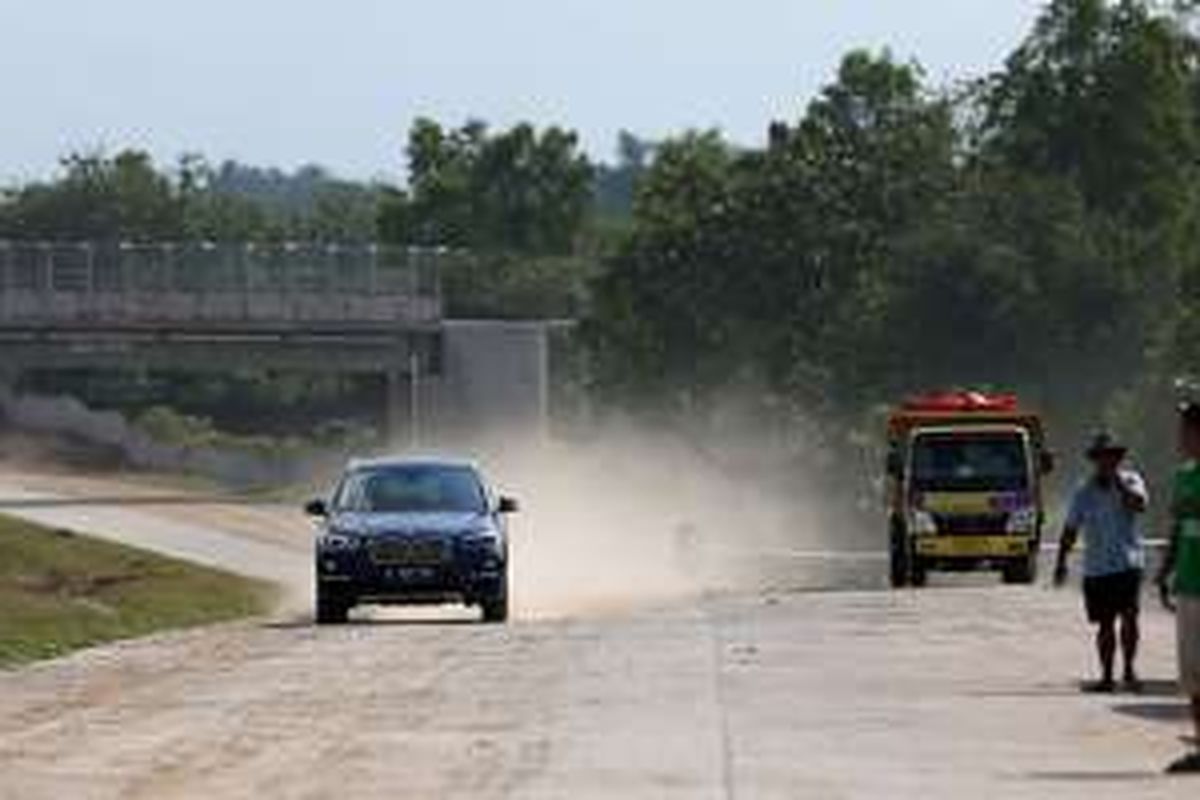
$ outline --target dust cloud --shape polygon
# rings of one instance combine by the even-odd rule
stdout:
[[[707,592],[836,587],[880,583],[881,565],[853,556],[865,537],[834,512],[824,484],[813,481],[821,467],[800,463],[769,435],[742,429],[715,439],[710,435],[687,436],[628,423],[610,423],[581,435],[551,438],[540,432],[509,430],[502,434],[419,447],[419,453],[476,458],[497,490],[518,498],[522,510],[510,520],[511,588],[515,616],[527,619],[618,613],[636,607],[673,602]],[[176,522],[194,524],[284,548],[295,575],[283,582],[279,613],[307,613],[312,604],[311,543],[315,531],[300,509],[300,493],[315,497],[335,481],[343,461],[331,456],[304,487],[291,487],[287,503],[142,507],[134,513],[167,515]],[[44,432],[17,448],[4,446],[7,468],[35,488],[75,495],[121,496],[141,493],[148,473],[115,474],[71,452],[90,453],[79,441],[49,449]],[[74,465],[75,483],[52,467],[38,480],[13,463],[33,461],[45,465]],[[179,488],[168,479],[160,490],[179,495]],[[413,452],[409,447],[395,447],[391,453]]]
[[[813,490],[802,477],[772,461],[769,448],[744,444],[739,450],[762,456],[725,460],[700,450],[678,436],[615,424],[584,440],[560,441],[526,437],[491,442],[474,450],[497,490],[518,497],[522,511],[511,520],[512,599],[517,616],[535,618],[621,611],[631,606],[675,600],[704,592],[761,588],[771,584],[798,585],[805,582],[805,558],[826,547],[837,547]]]

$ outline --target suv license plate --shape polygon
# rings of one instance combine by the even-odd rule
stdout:
[[[389,579],[405,582],[414,582],[430,580],[435,577],[435,570],[430,568],[412,567],[406,567],[404,568],[389,568],[386,573]]]

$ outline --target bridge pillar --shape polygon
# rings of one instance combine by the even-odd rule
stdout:
[[[385,413],[386,439],[389,447],[394,450],[405,449],[416,449],[422,446],[424,410],[421,406],[421,366],[419,357],[415,350],[411,350],[408,355],[407,363],[402,366],[395,366],[387,371],[384,377],[385,385]]]
[[[21,370],[19,366],[10,363],[0,364],[0,390],[5,389],[15,389],[21,375]]]
[[[384,393],[385,411],[385,436],[388,448],[398,450],[408,445],[409,409],[409,378],[403,370],[394,368],[387,371],[384,376],[385,389]]]

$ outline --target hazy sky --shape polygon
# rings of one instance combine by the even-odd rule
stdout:
[[[413,116],[428,115],[455,124],[472,115],[500,125],[523,119],[576,127],[593,155],[608,158],[619,128],[654,137],[692,127],[719,127],[738,142],[759,142],[770,118],[794,118],[850,47],[891,47],[900,58],[917,57],[936,81],[993,69],[1026,31],[1041,4],[1031,0],[724,0],[301,0],[0,0],[0,180],[44,176],[69,149],[136,145],[168,159],[188,150],[286,168],[313,161],[358,178],[400,173],[405,132]]]

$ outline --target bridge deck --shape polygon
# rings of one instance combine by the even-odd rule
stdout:
[[[367,246],[217,245],[40,244],[0,242],[0,329],[107,330],[126,328],[222,330],[411,328],[434,325],[442,318],[437,262],[444,255],[435,251]]]

